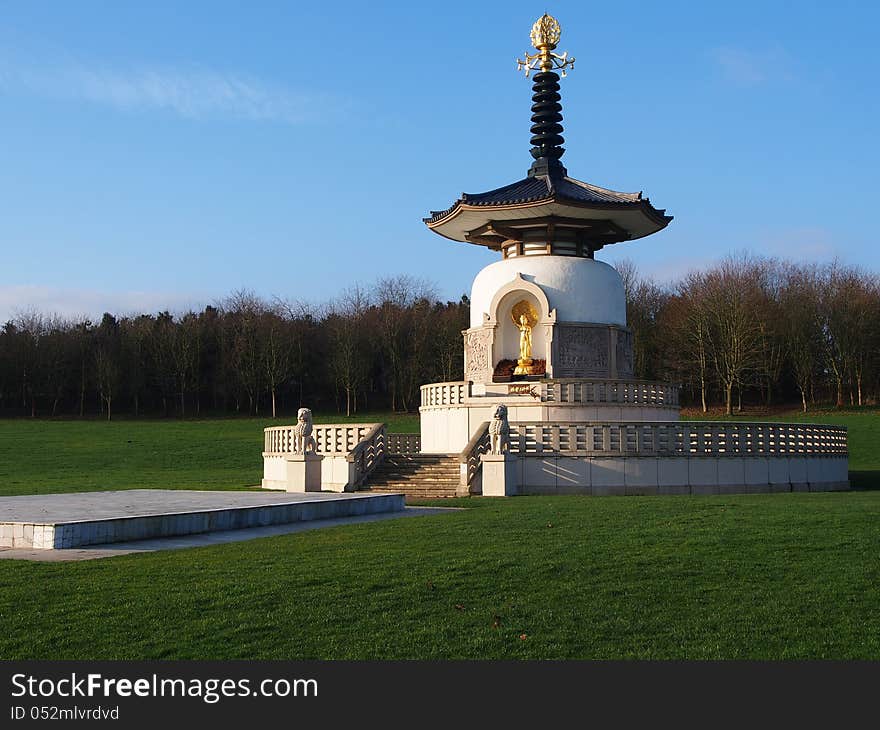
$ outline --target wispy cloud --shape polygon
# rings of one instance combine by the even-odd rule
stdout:
[[[234,118],[298,123],[309,120],[332,104],[330,97],[322,94],[307,94],[245,74],[201,69],[145,68],[124,70],[73,63],[42,66],[17,64],[0,58],[0,90],[29,93],[49,98],[93,103],[128,111],[150,109],[162,110],[190,119],[217,118]]]
[[[707,268],[718,262],[724,256],[704,256],[691,255],[678,257],[668,257],[658,260],[646,260],[636,257],[631,259],[635,264],[638,275],[662,285],[670,285],[679,281],[692,271]],[[608,263],[614,266],[616,262],[629,258],[625,255],[621,254],[614,257],[609,256]]]
[[[728,46],[713,49],[712,53],[714,60],[727,80],[741,86],[755,86],[774,81],[790,81],[793,77],[791,57],[780,47],[759,50]]]
[[[118,315],[149,313],[163,311],[180,312],[192,309],[201,309],[216,298],[206,295],[202,297],[155,291],[126,291],[108,292],[93,290],[30,285],[0,286],[0,325],[24,313],[33,312],[73,319],[84,318],[99,320],[105,311]]]
[[[837,241],[831,230],[820,227],[795,227],[792,228],[761,232],[758,236],[761,251],[769,255],[803,261],[829,261],[842,255]]]
[[[626,258],[634,261],[638,274],[661,284],[673,284],[682,280],[689,272],[707,269],[721,262],[724,258],[741,254],[790,260],[790,261],[819,263],[846,259],[845,253],[833,231],[820,227],[792,227],[784,228],[755,230],[743,238],[750,244],[742,249],[724,248],[700,250],[695,246],[695,252],[684,256],[672,256],[659,259],[648,259],[638,256],[628,256],[626,251],[611,252],[605,260],[612,265]]]

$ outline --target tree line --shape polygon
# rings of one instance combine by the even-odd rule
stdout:
[[[105,312],[100,322],[28,312],[15,317],[0,329],[0,415],[103,417],[109,419],[120,412],[131,416],[270,415],[293,412],[302,406],[353,414],[365,409],[417,410],[421,383],[461,379],[461,331],[468,326],[469,301],[441,302],[430,285],[410,276],[382,278],[371,287],[353,287],[328,304],[316,306],[294,301],[266,301],[245,290],[201,311],[117,316]]]
[[[130,416],[289,415],[302,405],[351,415],[367,409],[417,410],[420,384],[463,379],[462,332],[469,323],[469,302],[464,295],[458,302],[442,302],[431,285],[412,276],[385,277],[369,287],[354,286],[325,306],[285,300],[266,301],[244,290],[198,312],[103,316],[100,322],[29,312],[14,317],[0,329],[0,414],[7,416]],[[688,274],[675,284],[663,285],[641,275],[630,261],[618,265],[626,290],[628,323],[634,333],[636,377],[681,383],[683,404],[706,409],[720,403],[730,414],[751,403],[768,405],[798,402],[805,411],[816,403],[876,404],[880,382],[880,282],[875,274],[839,264],[815,265],[740,255]]]
[[[618,266],[626,288],[628,324],[634,331],[636,372],[640,378],[674,380],[682,385],[684,402],[707,411],[712,404],[721,403],[728,415],[742,408],[743,402],[771,405],[798,402],[805,413],[812,404],[859,405],[876,403],[880,381],[880,280],[876,274],[836,262],[828,264],[807,264],[743,254],[730,257],[704,270],[690,272],[674,285],[662,286],[640,275],[630,261]]]

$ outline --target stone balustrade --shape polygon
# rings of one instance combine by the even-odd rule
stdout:
[[[480,456],[489,453],[491,446],[491,441],[489,433],[489,421],[480,424],[459,456],[460,468],[460,491],[464,494],[481,491],[479,482],[481,471],[481,463]]]
[[[419,434],[408,434],[386,433],[386,445],[387,453],[392,454],[417,454],[421,453],[421,438]]]
[[[279,426],[277,427],[269,427],[264,429],[264,442],[263,455],[292,453],[293,449],[293,426]]]
[[[805,456],[818,455],[843,456],[847,454],[847,428],[839,426],[773,423],[686,422],[648,423],[564,423],[518,422],[511,424],[511,451],[523,455],[544,453],[571,453],[581,455],[710,456]]]
[[[314,424],[313,429],[313,436],[316,442],[316,452],[322,454],[349,454],[367,434],[383,424],[330,424],[322,425]],[[264,429],[264,454],[278,455],[292,453],[293,443],[293,432],[295,425],[270,427]]]
[[[516,421],[511,424],[511,456],[500,463],[500,457],[494,457],[488,474],[486,463],[474,479],[472,492],[498,496],[512,494],[669,495],[696,495],[848,490],[847,432],[845,427],[810,424],[714,422],[563,422]]]
[[[385,425],[381,423],[366,424],[314,424],[312,434],[316,443],[315,453],[323,457],[321,464],[321,489],[333,491],[351,491],[360,486],[372,470],[384,459],[386,452],[386,438]],[[293,453],[293,432],[295,425],[264,428],[264,476],[262,484],[267,488],[284,489],[287,485],[287,468],[286,461]]]
[[[356,488],[362,485],[371,472],[383,461],[387,452],[387,436],[384,424],[373,424],[373,428],[369,430],[351,451],[347,455],[346,460],[349,465],[349,474],[344,488]]]
[[[443,407],[454,406],[463,404],[470,393],[470,383],[465,381],[453,382],[437,383],[421,386],[421,405],[424,407]]]
[[[583,379],[541,380],[531,384],[541,403],[588,405],[598,404],[677,407],[679,403],[679,386],[666,383],[632,380]],[[471,398],[470,384],[466,382],[448,382],[421,386],[421,407],[426,408],[437,408],[461,406],[478,402],[477,398]]]
[[[629,380],[599,380],[566,379],[544,381],[540,383],[541,401],[549,403],[566,403],[589,404],[597,403],[675,406],[679,405],[679,386],[665,383]]]

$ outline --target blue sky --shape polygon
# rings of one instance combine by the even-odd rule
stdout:
[[[515,59],[527,50],[530,25],[546,9],[564,26],[561,46],[578,60],[563,85],[566,166],[573,177],[621,191],[641,190],[676,217],[667,230],[646,239],[610,247],[598,255],[606,260],[633,259],[642,271],[666,282],[737,249],[818,261],[834,258],[880,270],[875,214],[880,147],[877,142],[878,5],[852,2],[560,2],[542,5],[527,2],[361,3],[238,2],[64,3],[32,0],[0,3],[0,320],[29,307],[75,315],[202,306],[243,287],[267,296],[326,301],[351,284],[399,272],[427,278],[449,299],[468,291],[474,274],[498,255],[435,236],[420,221],[429,210],[446,208],[462,191],[481,192],[519,179],[528,170],[530,83],[515,70]]]

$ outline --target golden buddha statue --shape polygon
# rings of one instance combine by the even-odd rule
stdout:
[[[519,339],[519,357],[516,368],[514,370],[514,375],[527,375],[532,374],[532,331],[538,321],[538,315],[533,305],[528,300],[523,300],[512,306],[511,317],[520,334]]]

